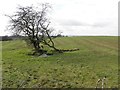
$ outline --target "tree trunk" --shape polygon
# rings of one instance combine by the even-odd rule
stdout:
[[[43,54],[43,53],[39,45],[39,42],[38,44],[35,40],[33,43],[33,44],[35,52],[36,53],[38,53]]]

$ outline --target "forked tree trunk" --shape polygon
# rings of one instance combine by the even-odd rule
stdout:
[[[42,54],[46,52],[42,49],[41,48],[38,42],[34,41],[33,44],[35,50],[34,54],[37,53],[41,55]]]

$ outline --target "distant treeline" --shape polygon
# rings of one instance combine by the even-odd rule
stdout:
[[[7,41],[19,39],[23,39],[27,36],[23,36],[17,35],[18,36],[14,35],[16,36],[0,36],[0,41]],[[64,36],[59,34],[56,36],[50,36],[54,38],[59,37],[66,37],[68,36]]]
[[[26,37],[24,36],[0,36],[0,41],[6,41],[18,39],[22,39]]]

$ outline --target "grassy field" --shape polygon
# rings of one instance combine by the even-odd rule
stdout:
[[[80,88],[95,88],[96,86],[97,80],[106,76],[106,86],[104,87],[111,88],[118,87],[118,37],[109,37],[92,36],[88,36],[86,37],[65,37],[57,38],[55,39],[55,43],[58,48],[65,49],[70,49],[77,48],[81,49],[79,51],[69,52],[58,54],[57,53],[53,55],[48,57],[32,56],[31,56],[27,54],[31,51],[30,50],[26,45],[24,41],[20,40],[8,41],[4,41],[2,44],[2,56],[3,80],[3,88],[15,88],[19,87],[24,88],[22,87],[29,88]]]

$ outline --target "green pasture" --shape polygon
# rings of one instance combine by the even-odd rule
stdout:
[[[56,53],[53,55],[46,57],[28,55],[31,51],[30,47],[27,47],[26,43],[22,40],[4,41],[2,43],[2,84],[3,88],[95,88],[98,80],[103,78],[106,77],[105,81],[106,85],[103,87],[109,88],[113,88],[118,87],[118,37],[110,36],[81,36],[75,37],[61,37],[54,39],[56,47],[62,49],[70,49],[79,48],[80,50],[79,51],[60,53]],[[98,86],[101,87],[101,84]]]

